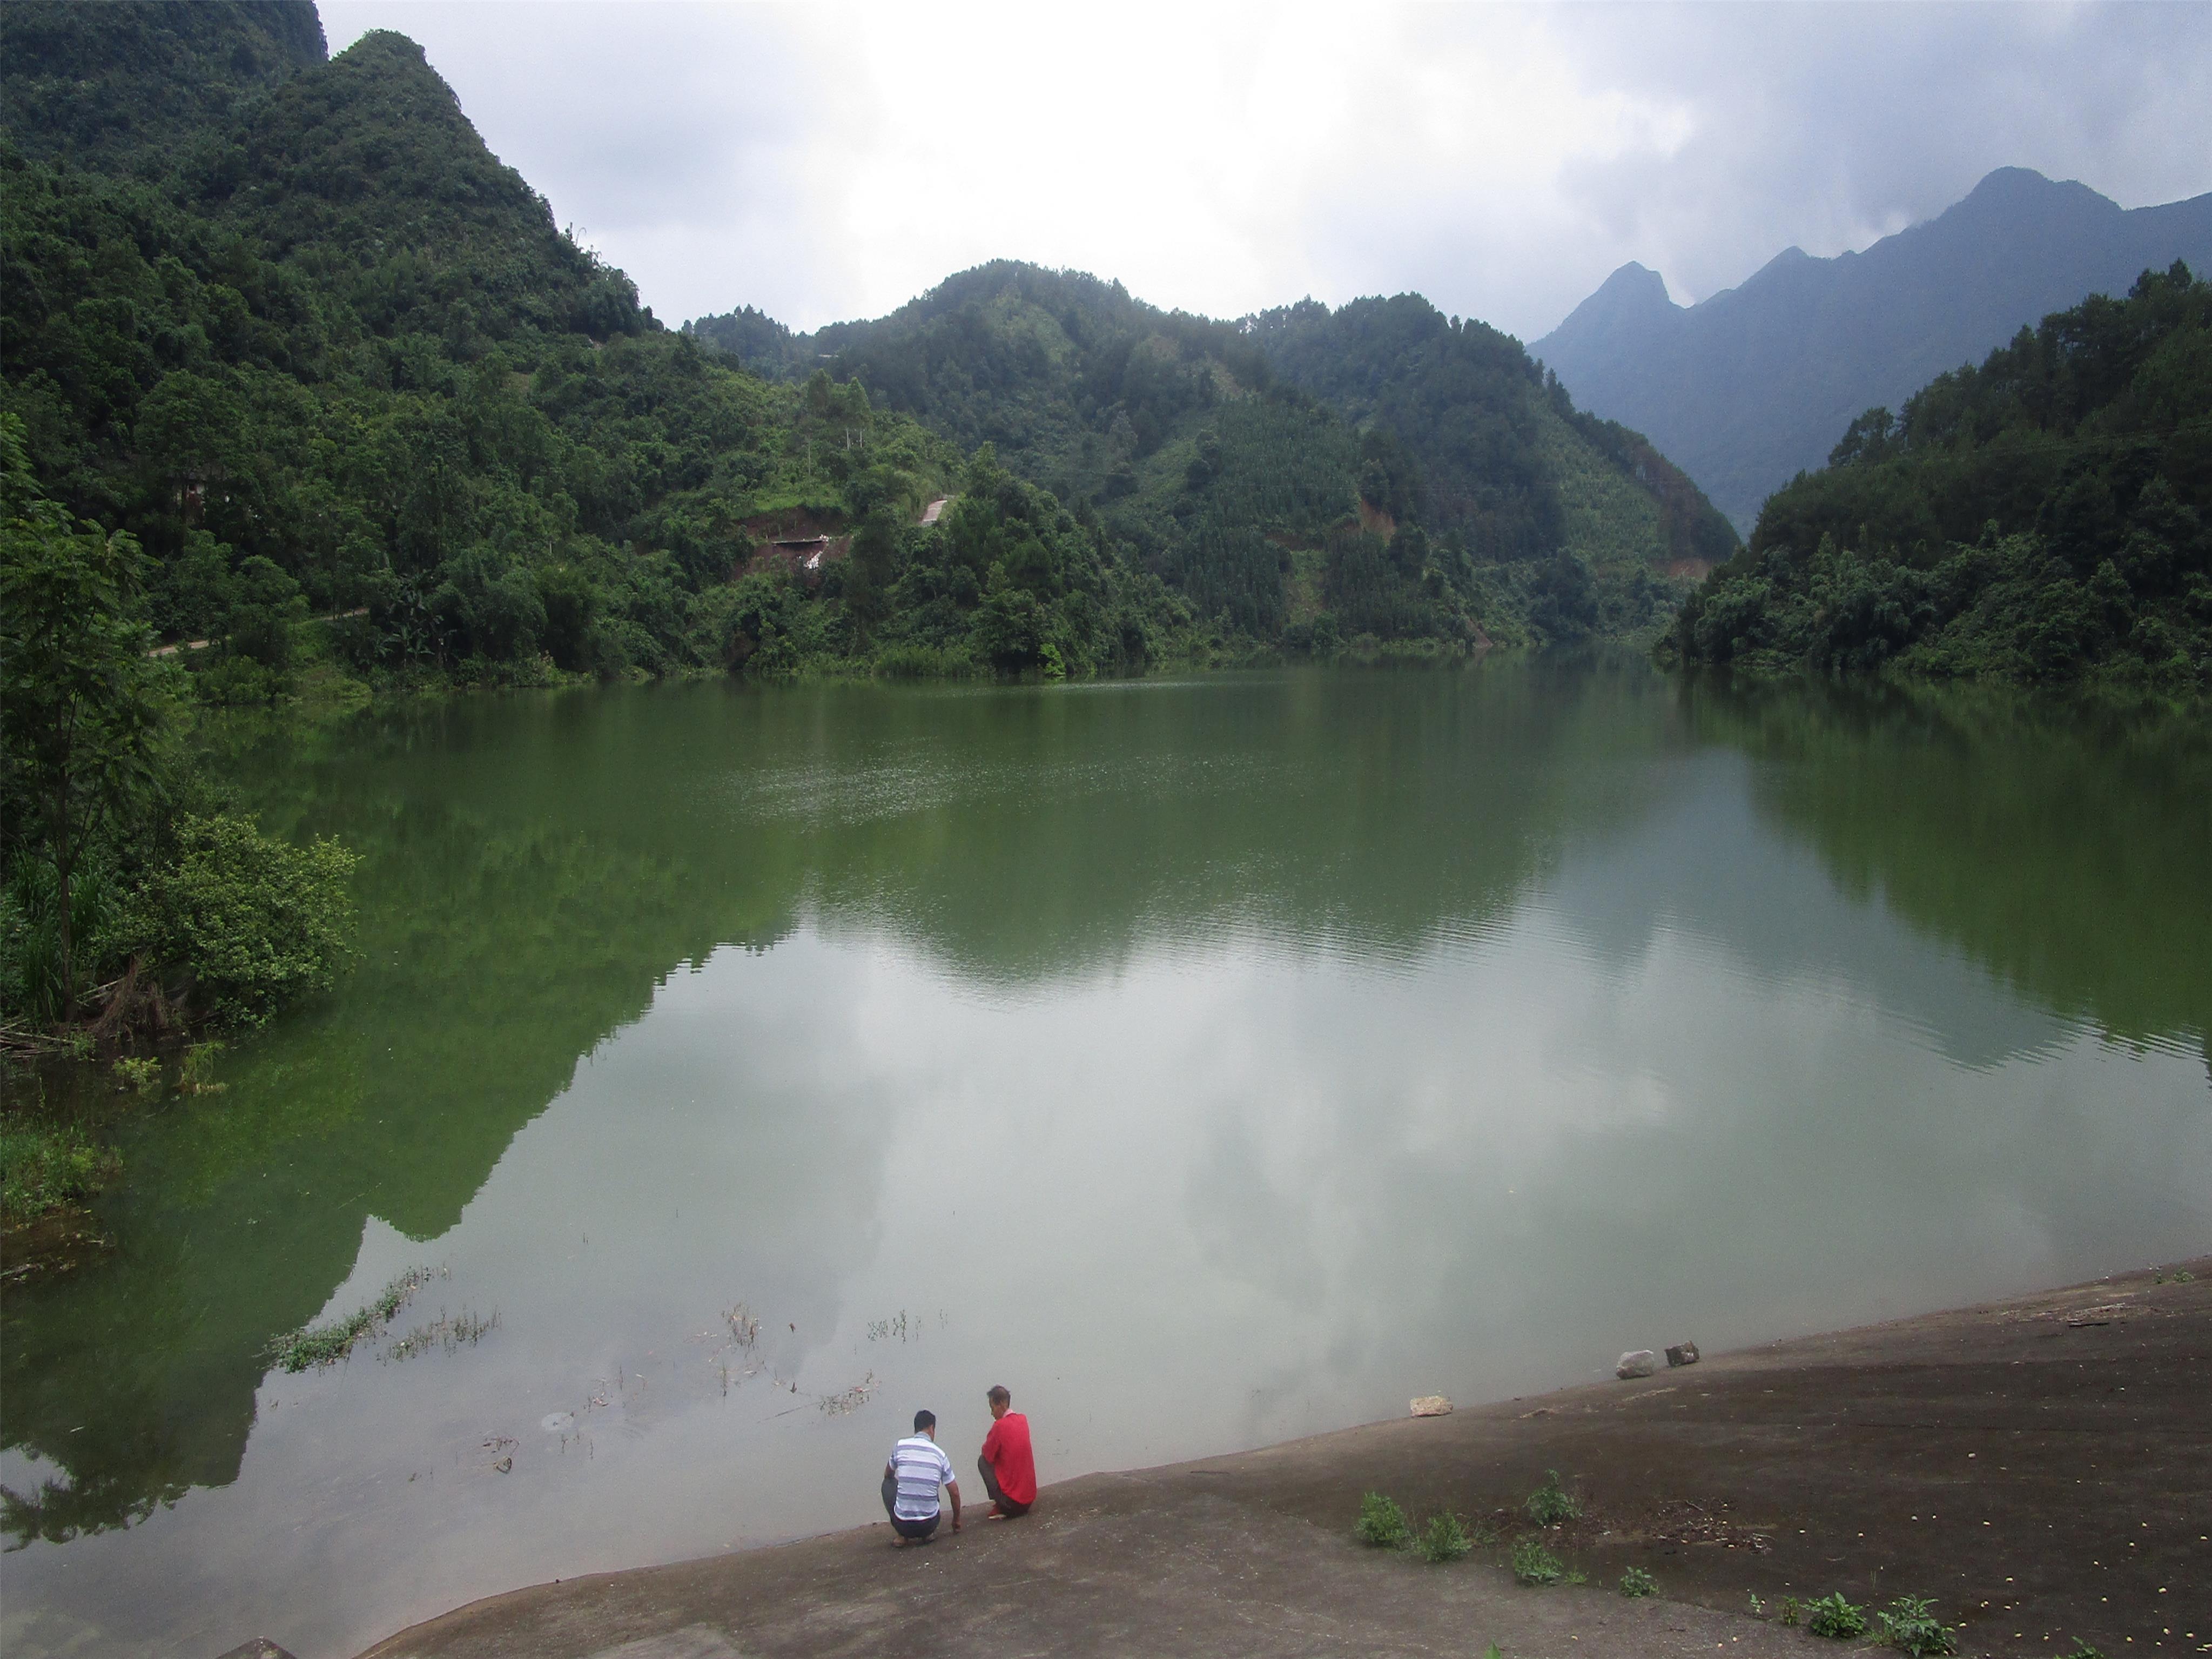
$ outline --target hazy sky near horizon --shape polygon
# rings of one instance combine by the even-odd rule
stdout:
[[[2001,165],[2079,179],[2130,207],[2212,191],[2212,4],[2173,3],[1162,7],[732,5],[661,0],[321,0],[332,52],[378,27],[418,40],[492,149],[550,199],[557,218],[629,273],[664,322],[752,304],[798,328],[887,312],[956,271],[1000,256],[1115,276],[1150,302],[1227,317],[1311,295],[1331,302],[1409,289],[1530,340],[1543,335],[1625,260],[1652,265],[1684,304],[1736,283],[1789,245],[1832,255],[1935,215]]]

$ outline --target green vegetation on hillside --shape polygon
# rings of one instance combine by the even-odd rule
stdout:
[[[81,166],[135,170],[153,178],[168,170],[167,150],[196,139],[266,89],[325,60],[325,39],[313,0],[193,0],[189,5],[162,0],[9,0],[0,27],[0,100],[12,137],[24,153],[41,161],[67,156]]]
[[[1050,490],[1163,580],[1220,637],[1323,653],[1359,635],[1455,646],[1480,637],[1556,640],[1636,631],[1667,614],[1677,576],[1734,552],[1734,534],[1688,482],[1632,433],[1579,414],[1508,336],[1443,316],[1419,296],[1358,301],[1334,313],[1311,301],[1237,323],[1158,311],[1097,277],[1000,261],[958,275],[888,317],[797,336],[750,309],[686,324],[686,333],[764,373],[797,377],[821,362],[962,446],[992,442],[1010,469]]]
[[[962,486],[967,471],[955,448],[848,385],[763,383],[659,328],[627,282],[556,229],[547,204],[488,153],[412,42],[372,33],[336,60],[296,75],[185,151],[174,173],[153,182],[57,168],[0,152],[6,243],[7,407],[22,416],[35,471],[53,496],[91,521],[131,534],[155,561],[145,617],[163,641],[210,644],[185,656],[204,699],[257,702],[293,688],[304,668],[366,677],[524,683],[564,672],[627,673],[860,660],[901,640],[942,654],[942,665],[1037,665],[1049,643],[1070,671],[1139,665],[1183,623],[1093,534],[1079,560],[1088,572],[1014,568],[999,580],[1043,610],[989,596],[999,553],[1027,548],[1019,524],[1058,522],[1057,506],[984,489],[938,532],[910,534],[927,500]],[[813,532],[829,537],[811,569],[763,542]],[[935,589],[905,571],[950,562],[973,568]],[[861,548],[865,572],[841,557],[865,522]],[[300,625],[309,611],[335,616],[326,629]]]
[[[1,15],[11,94],[0,154],[0,418],[8,439],[9,580],[83,629],[11,636],[12,670],[25,687],[72,687],[67,708],[27,693],[9,710],[6,801],[15,823],[3,917],[9,1012],[46,1024],[93,1012],[128,969],[197,964],[198,1007],[244,1018],[323,981],[337,935],[289,913],[187,926],[171,891],[204,854],[266,875],[290,864],[229,831],[183,757],[195,704],[251,704],[381,684],[521,684],[684,671],[1092,673],[1274,647],[1460,649],[1476,641],[1629,632],[1663,615],[1684,517],[1663,465],[1629,435],[1577,414],[1510,340],[1407,298],[1230,324],[1156,312],[1111,283],[1008,264],[965,274],[890,318],[801,338],[750,311],[671,334],[639,305],[632,284],[556,228],[548,204],[488,151],[413,42],[376,32],[327,63],[309,7],[15,6]],[[299,927],[313,948],[260,988],[214,969],[238,927]],[[57,760],[52,735],[97,703],[100,743]],[[306,854],[325,889],[343,872]]]
[[[0,878],[0,1015],[21,1034],[94,1018],[110,1033],[202,1016],[250,1020],[326,983],[343,953],[345,857],[338,848],[293,849],[222,813],[188,759],[195,704],[252,704],[357,684],[519,684],[704,669],[773,673],[834,663],[901,672],[1102,672],[1188,648],[1188,615],[1160,584],[1048,496],[821,374],[792,385],[732,369],[640,308],[632,285],[556,229],[548,204],[488,153],[413,43],[386,33],[276,76],[248,29],[222,52],[222,27],[277,14],[120,6],[89,21],[33,7],[4,13],[8,56],[55,81],[123,75],[189,33],[210,74],[235,58],[232,90],[72,153],[120,171],[32,159],[49,105],[13,104],[0,155],[0,440],[5,442],[6,867]],[[930,500],[958,492],[937,524],[918,524]]]
[[[2212,288],[2178,263],[2167,272],[2145,272],[2124,301],[2097,296],[2021,334],[1981,365],[1942,375],[1907,402],[1900,416],[1873,409],[1853,422],[1821,472],[1802,476],[1767,501],[1748,548],[1717,570],[1682,611],[1666,648],[1681,661],[1844,672],[1878,670],[2044,684],[2090,681],[2190,696],[2212,684]]]

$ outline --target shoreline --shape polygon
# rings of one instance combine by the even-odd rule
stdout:
[[[516,1589],[405,1629],[368,1650],[362,1659],[465,1659],[509,1654],[662,1659],[783,1654],[1155,1651],[1203,1655],[1470,1652],[1681,1655],[1728,1647],[1747,1656],[1832,1650],[1775,1617],[1782,1601],[1840,1593],[1869,1607],[1926,1595],[1968,1654],[2212,1654],[2212,1256],[2002,1300],[1709,1356],[1692,1367],[1340,1431],[1219,1458],[1080,1477],[1045,1487],[1030,1518],[944,1533],[928,1549],[893,1551],[881,1523],[776,1546]],[[1350,1525],[1370,1488],[1422,1517],[1448,1508],[1495,1538],[1464,1561],[1438,1567],[1353,1544]],[[1522,1589],[1503,1565],[1512,1540],[1538,1536],[1587,1586]],[[1552,1468],[1583,1503],[1581,1517],[1539,1533],[1520,1508]],[[1657,1580],[1656,1599],[1624,1600],[1613,1588],[1631,1566]]]

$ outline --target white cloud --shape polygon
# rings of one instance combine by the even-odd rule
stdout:
[[[1417,288],[1445,308],[1537,337],[1626,258],[1655,265],[1686,300],[1737,282],[1786,245],[1832,254],[1938,212],[1996,166],[2028,165],[2138,205],[2212,189],[2212,120],[2199,94],[2212,80],[2212,8],[1860,5],[1331,8],[722,6],[607,0],[550,4],[328,0],[322,9],[334,52],[374,26],[420,40],[490,144],[631,275],[665,320],[752,303],[798,326],[887,311],[955,270],[1002,255],[1114,276],[1153,302],[1227,316],[1311,295],[1330,301]]]

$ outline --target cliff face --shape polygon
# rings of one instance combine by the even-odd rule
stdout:
[[[2129,211],[2079,183],[2052,181],[2027,169],[2006,168],[1988,175],[1968,197],[1934,220],[1887,238],[1863,252],[1818,259],[1789,248],[1741,285],[1687,308],[1673,304],[1656,273],[1626,264],[1552,333],[1532,346],[1585,409],[1640,429],[1696,480],[1742,532],[1748,532],[1765,496],[1800,471],[1819,467],[1853,417],[1873,405],[1894,407],[1941,372],[1978,360],[2025,327],[2094,293],[2124,294],[2141,271],[2184,259],[2196,270],[2212,266],[2212,195]]]

